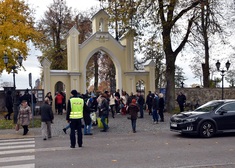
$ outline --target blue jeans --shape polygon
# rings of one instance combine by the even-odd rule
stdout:
[[[152,113],[153,120],[154,122],[158,122],[159,117],[158,116],[157,110],[155,108]]]
[[[132,129],[134,131],[136,131],[136,119],[131,119]]]
[[[91,132],[92,122],[88,125],[84,124],[84,134],[90,134]]]
[[[70,122],[65,128],[66,130],[70,128]]]
[[[108,126],[105,122],[105,119],[108,118],[108,115],[104,114],[101,116],[101,121],[103,125],[105,132],[108,128]]]

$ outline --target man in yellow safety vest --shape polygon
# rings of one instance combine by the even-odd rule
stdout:
[[[72,96],[68,101],[67,109],[67,113],[66,118],[67,122],[70,123],[70,127],[71,131],[70,132],[70,136],[71,148],[75,148],[76,142],[75,130],[77,130],[77,142],[79,147],[82,147],[83,142],[82,138],[82,124],[83,112],[88,108],[85,103],[83,99],[79,97],[79,95],[77,91],[76,90],[72,90],[71,92]]]

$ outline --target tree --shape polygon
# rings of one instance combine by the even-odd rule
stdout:
[[[114,32],[116,40],[120,40],[118,39],[127,31],[132,29],[138,25],[138,19],[135,19],[135,17],[137,17],[136,13],[138,8],[140,7],[143,0],[135,1],[137,0],[130,0],[126,1],[122,0],[99,0],[101,1],[101,5],[105,8],[110,16],[110,22],[114,24],[109,25],[114,29]],[[107,3],[102,3],[104,2],[109,2]]]
[[[197,10],[201,13],[200,14],[198,19],[194,21],[195,25],[195,26],[192,31],[193,31],[193,39],[192,43],[194,47],[193,48],[198,52],[198,56],[201,60],[199,62],[204,59],[204,62],[201,63],[202,74],[203,78],[203,86],[206,87],[210,87],[210,58],[210,52],[209,52],[212,47],[209,44],[209,42],[212,43],[210,39],[215,33],[217,36],[221,36],[221,39],[223,39],[222,32],[222,27],[220,22],[218,18],[222,16],[221,15],[217,10],[218,6],[219,8],[221,7],[217,2],[216,0],[203,0],[199,6],[200,10]]]
[[[145,63],[150,60],[154,60],[155,64],[156,62],[155,69],[155,89],[159,88],[164,87],[165,71],[165,67],[163,62],[164,58],[164,54],[163,52],[161,43],[158,42],[156,34],[154,34],[151,38],[147,39],[146,42],[139,45],[140,51],[141,49],[145,57],[143,57],[141,62],[138,62],[137,60],[136,64],[141,64]]]
[[[235,86],[235,71],[233,70],[229,70],[227,73],[226,77],[225,75],[225,79],[230,85],[230,87],[234,88]]]
[[[88,62],[87,67],[87,78],[89,81],[87,82],[87,86],[88,88],[91,84],[91,81],[95,80],[94,81],[94,91],[100,90],[102,88],[102,92],[104,89],[107,90],[115,91],[115,76],[116,72],[115,71],[115,67],[111,59],[105,52],[101,51],[100,51],[96,53],[95,53]],[[102,87],[99,87],[101,86],[102,84]]]
[[[41,39],[41,33],[37,32],[34,26],[35,22],[33,21],[35,20],[33,16],[32,17],[33,12],[34,11],[30,9],[28,5],[26,5],[24,1],[14,0],[3,0],[5,1],[0,1],[0,55],[2,55],[2,57],[5,53],[9,58],[9,62],[7,67],[6,70],[9,74],[11,70],[11,67],[17,64],[17,60],[19,53],[26,59],[29,51],[28,42],[32,42],[36,45]],[[5,68],[5,66],[2,59],[0,61],[0,74]]]
[[[53,3],[49,6],[47,11],[44,13],[44,17],[40,21],[39,19],[38,29],[44,34],[42,43],[40,43],[40,49],[41,49],[43,53],[43,57],[47,58],[52,62],[51,67],[53,69],[66,69],[67,67],[66,46],[66,42],[65,38],[70,28],[73,26],[74,22],[72,22],[73,17],[72,15],[71,8],[68,8],[66,1],[62,0],[53,0]]]
[[[168,112],[170,112],[174,109],[175,105],[175,86],[174,82],[175,76],[175,63],[177,56],[182,50],[186,43],[187,43],[188,39],[195,16],[193,12],[189,12],[194,9],[200,2],[199,0],[195,0],[191,3],[183,1],[171,0],[170,1],[158,0],[158,9],[160,21],[162,29],[162,35],[163,49],[165,54],[166,60],[166,83],[167,81],[166,90],[166,107]],[[184,18],[184,22],[186,20],[187,24],[186,29],[183,35],[181,34],[183,33],[178,34],[178,35],[181,40],[177,42],[179,43],[178,44],[174,44],[174,48],[172,42],[172,40],[173,36],[170,35],[174,32],[174,28],[178,28],[176,27],[177,21],[178,21],[184,17],[188,17],[187,18],[187,20]]]
[[[183,72],[183,68],[182,68],[178,66],[176,66],[175,77],[175,86],[178,88],[182,87],[183,85],[182,81],[183,83],[186,79],[184,76],[185,73]]]

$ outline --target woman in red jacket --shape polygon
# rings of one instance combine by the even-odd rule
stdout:
[[[62,115],[63,109],[63,100],[64,98],[60,92],[56,95],[55,100],[55,102],[58,110],[58,114],[61,115]]]

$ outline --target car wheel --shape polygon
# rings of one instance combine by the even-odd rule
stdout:
[[[213,123],[208,121],[204,122],[203,122],[200,127],[200,133],[199,131],[200,136],[204,138],[208,138],[212,137],[215,133],[215,127]]]

